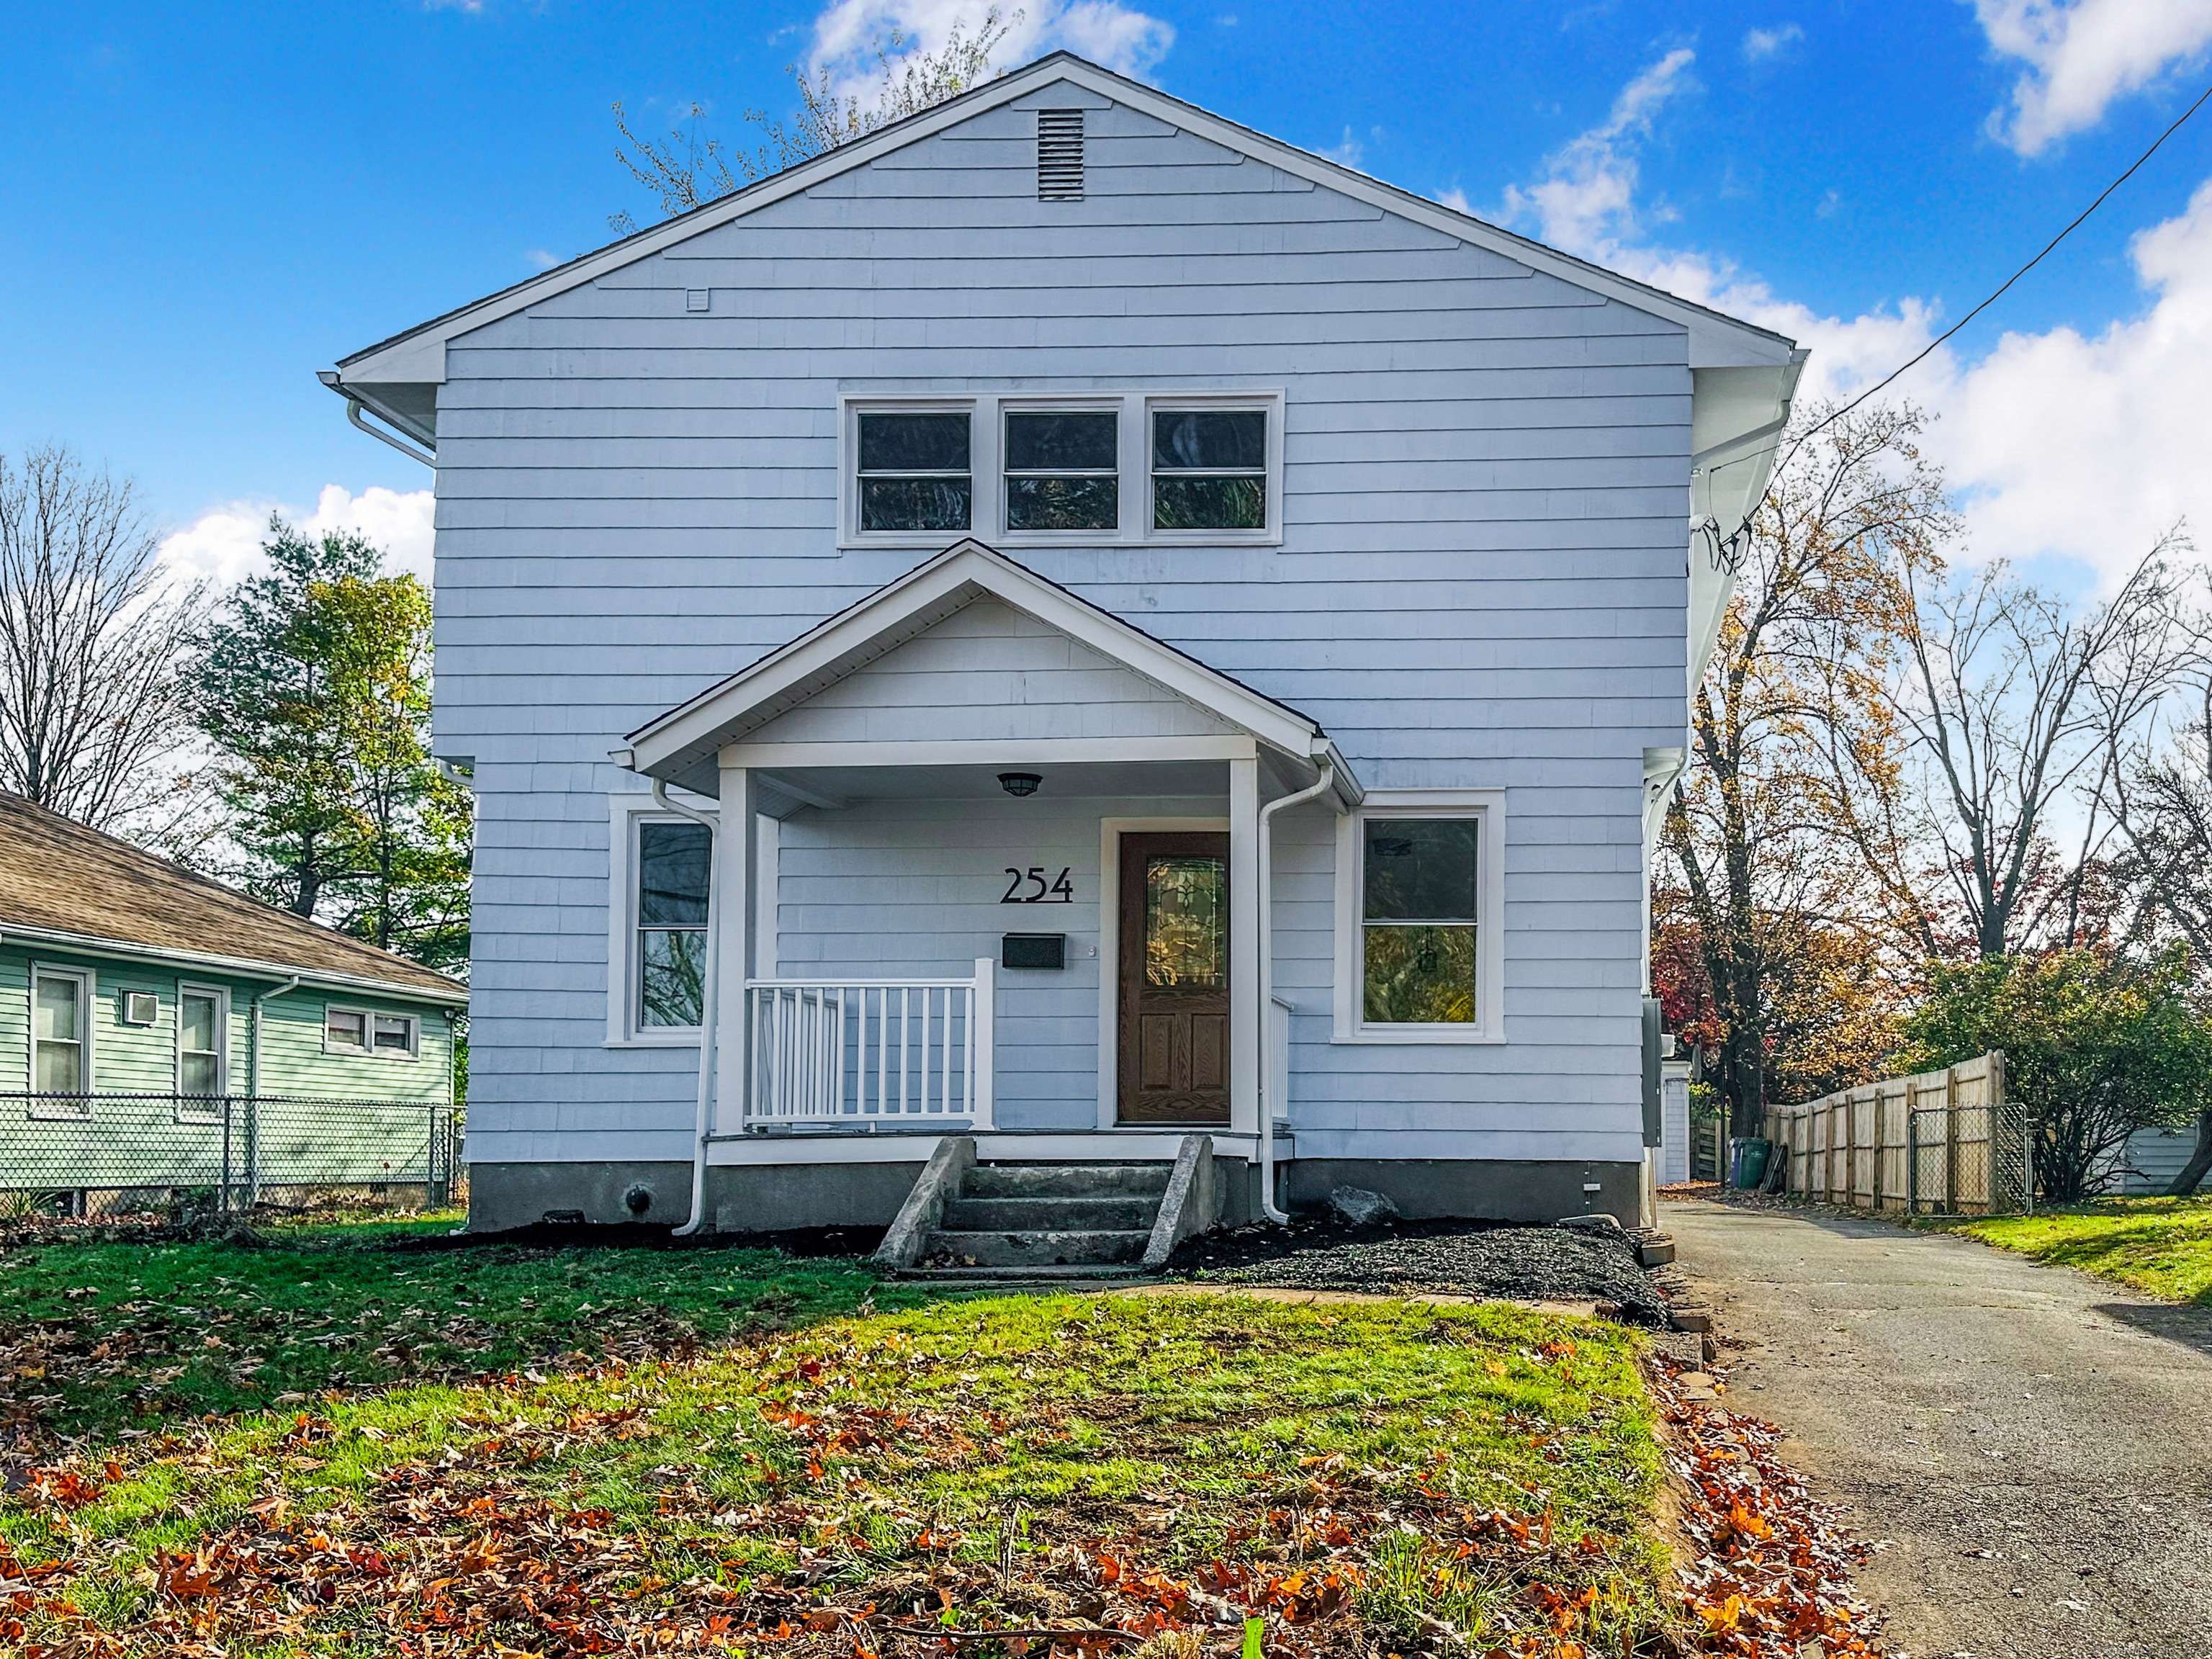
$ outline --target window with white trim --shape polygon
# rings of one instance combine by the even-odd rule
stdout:
[[[178,1042],[177,1090],[181,1096],[216,1097],[227,1093],[226,994],[218,988],[180,985],[178,996]]]
[[[964,532],[1018,546],[1080,540],[1101,544],[1272,544],[1281,540],[1283,394],[1274,391],[1114,392],[1090,389],[939,396],[860,393],[841,396],[841,545],[943,548]]]
[[[1268,524],[1268,453],[1267,411],[1261,408],[1154,408],[1151,410],[1152,524],[1154,530],[1171,532],[1265,531]]]
[[[677,821],[644,821],[638,825],[635,913],[637,930],[635,1026],[640,1030],[699,1028],[703,1010],[712,840],[709,830],[696,823]]]
[[[1338,967],[1336,1036],[1338,1041],[1466,1042],[1502,1041],[1502,953],[1498,917],[1503,890],[1495,849],[1503,799],[1500,791],[1370,791],[1364,807],[1339,822],[1337,883]]]
[[[1114,531],[1119,524],[1119,411],[1113,409],[1054,410],[1021,408],[1006,411],[1004,447],[1006,522],[1010,532]]]
[[[421,1018],[415,1014],[386,1012],[357,1006],[330,1005],[325,1007],[323,1048],[325,1054],[368,1055],[393,1060],[413,1060],[420,1055]]]
[[[962,532],[971,528],[973,495],[972,415],[968,410],[879,409],[862,411],[858,415],[857,524],[863,532]]]
[[[88,1093],[92,1088],[91,1036],[88,1015],[92,1002],[90,976],[83,972],[38,967],[33,969],[29,990],[31,1006],[31,1088],[40,1093],[70,1095]]]
[[[1360,1020],[1367,1025],[1472,1025],[1476,1023],[1479,820],[1470,817],[1437,818],[1377,816],[1362,820]]]

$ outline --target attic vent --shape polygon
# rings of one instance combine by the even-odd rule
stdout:
[[[1083,112],[1079,109],[1038,111],[1037,192],[1040,201],[1081,201],[1084,198],[1085,171]]]

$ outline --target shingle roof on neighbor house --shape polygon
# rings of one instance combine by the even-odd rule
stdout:
[[[0,791],[0,939],[24,934],[94,951],[106,946],[132,955],[170,956],[253,972],[298,973],[313,981],[382,988],[452,1004],[466,1002],[466,987],[424,967],[275,907],[265,905],[125,842],[53,814],[18,795]]]

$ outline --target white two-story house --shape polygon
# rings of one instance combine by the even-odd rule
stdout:
[[[1654,805],[1682,758],[1687,690],[1713,644],[1730,577],[1708,550],[1762,493],[1803,356],[1790,342],[1404,192],[1063,54],[354,355],[325,376],[362,424],[435,466],[437,745],[478,795],[468,1155],[479,1228],[565,1216],[744,1229],[889,1222],[940,1146],[988,1164],[1156,1164],[1208,1136],[1220,1217],[1316,1205],[1343,1183],[1386,1193],[1409,1213],[1534,1218],[1640,1210],[1651,1144],[1643,1000]]]

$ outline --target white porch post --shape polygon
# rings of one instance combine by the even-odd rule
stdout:
[[[1231,1004],[1230,1036],[1231,1128],[1239,1133],[1257,1133],[1260,1090],[1254,1058],[1261,1052],[1258,1039],[1261,1028],[1259,877],[1259,765],[1255,757],[1229,761],[1230,827]]]
[[[711,920],[719,945],[715,1097],[712,1133],[736,1134],[743,1127],[753,1065],[753,1039],[745,987],[757,974],[758,858],[757,849],[757,774],[748,767],[723,763],[720,772],[720,832],[714,840],[718,863],[713,877],[715,914]]]

